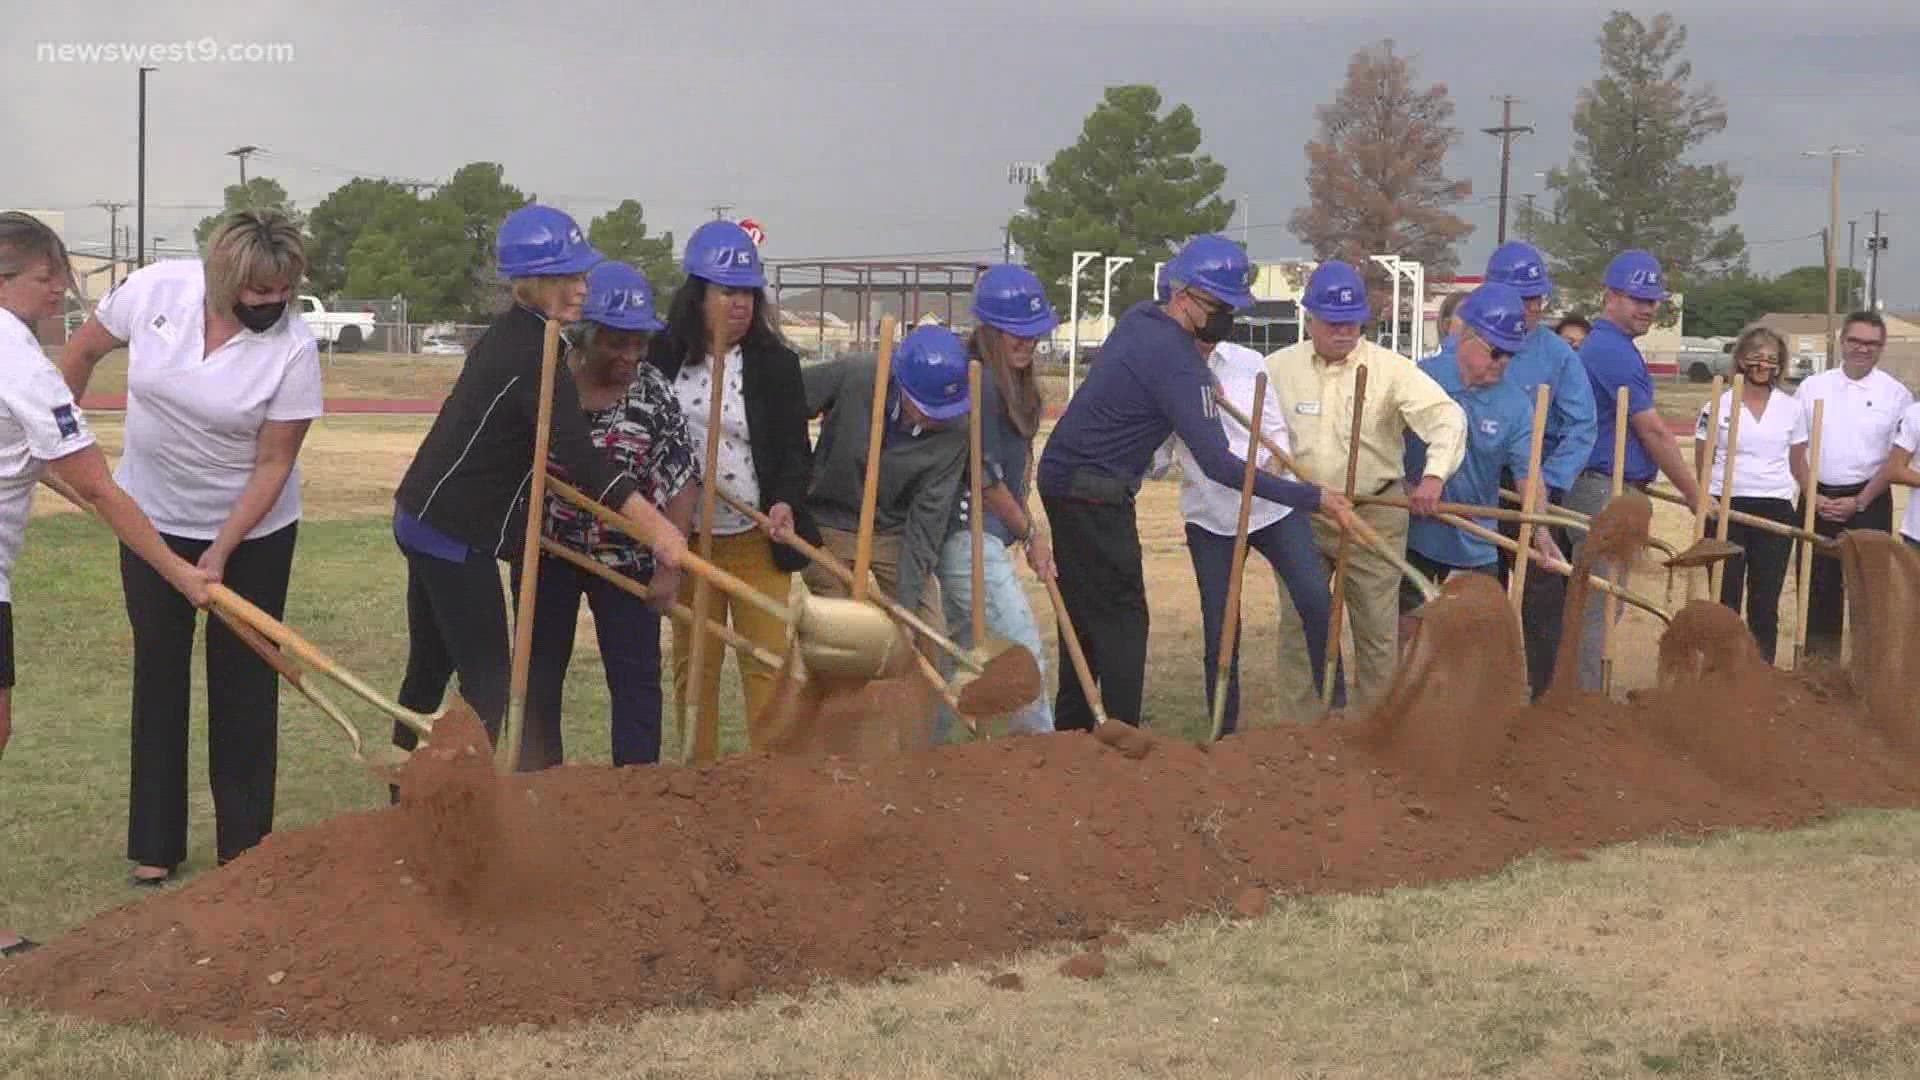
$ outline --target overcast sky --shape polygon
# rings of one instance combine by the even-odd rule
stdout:
[[[1226,195],[1250,204],[1251,250],[1262,259],[1306,254],[1283,224],[1304,198],[1304,143],[1313,133],[1312,107],[1332,98],[1353,50],[1387,36],[1418,58],[1421,81],[1448,84],[1465,134],[1450,167],[1476,185],[1462,265],[1473,270],[1493,247],[1499,143],[1476,129],[1498,123],[1498,93],[1522,97],[1515,119],[1539,130],[1515,144],[1513,192],[1540,191],[1535,172],[1567,160],[1575,93],[1598,73],[1595,37],[1608,8],[1557,0],[1444,14],[1410,0],[1193,0],[1164,4],[838,0],[830,4],[711,0],[658,14],[606,0],[489,6],[464,2],[143,4],[138,10],[0,0],[7,28],[0,65],[0,205],[66,209],[70,239],[105,241],[108,217],[87,203],[135,197],[137,75],[134,63],[41,62],[38,44],[170,41],[292,46],[291,63],[163,63],[149,78],[148,233],[182,240],[238,173],[229,148],[261,145],[249,172],[279,178],[304,208],[356,173],[439,180],[472,159],[501,161],[511,182],[586,219],[628,196],[643,201],[650,224],[684,234],[723,202],[764,223],[772,258],[919,254],[990,257],[1019,195],[1005,179],[1010,160],[1044,161],[1073,139],[1106,84],[1147,81],[1196,111],[1208,152],[1229,167]],[[1800,153],[1832,144],[1862,144],[1868,153],[1842,165],[1842,224],[1880,207],[1892,242],[1881,291],[1892,307],[1920,307],[1920,74],[1920,5],[1883,0],[1848,6],[1829,28],[1810,23],[1806,6],[1773,0],[1700,0],[1668,6],[1688,24],[1697,77],[1715,84],[1727,102],[1731,124],[1697,156],[1727,161],[1744,180],[1737,212],[1759,271],[1819,262],[1818,230],[1826,223],[1828,164]]]

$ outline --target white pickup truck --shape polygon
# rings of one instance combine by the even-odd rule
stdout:
[[[305,320],[318,341],[339,351],[350,352],[357,351],[370,341],[375,329],[375,316],[370,312],[355,313],[327,310],[319,297],[302,294],[299,299],[301,317]]]

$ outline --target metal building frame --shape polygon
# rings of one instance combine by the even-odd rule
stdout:
[[[784,289],[817,289],[819,328],[818,348],[824,350],[828,290],[848,291],[857,298],[853,345],[857,348],[878,347],[874,295],[897,295],[904,325],[909,327],[930,310],[938,311],[922,301],[944,297],[945,320],[950,327],[956,320],[956,297],[970,297],[978,276],[991,266],[990,262],[919,261],[809,260],[780,262],[769,259],[775,303],[784,306],[782,297]]]

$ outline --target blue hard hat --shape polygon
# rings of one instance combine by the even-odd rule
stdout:
[[[656,332],[664,328],[664,323],[655,315],[653,290],[644,273],[624,263],[607,260],[590,272],[587,279],[588,293],[582,308],[582,319],[617,330]]]
[[[981,275],[975,286],[973,312],[978,322],[1020,338],[1037,338],[1048,333],[1058,325],[1058,318],[1048,302],[1042,284],[1032,272],[1023,266],[1002,264],[990,268]]]
[[[931,420],[942,421],[965,415],[970,407],[967,348],[960,338],[944,327],[930,325],[917,328],[901,341],[892,358],[892,376],[906,397]]]
[[[1609,264],[1604,274],[1604,283],[1607,288],[1619,291],[1636,300],[1649,301],[1665,301],[1668,297],[1664,275],[1656,258],[1645,250],[1631,249],[1618,254]]]
[[[1529,299],[1550,295],[1553,289],[1544,258],[1537,248],[1523,241],[1510,241],[1497,248],[1488,262],[1485,277],[1487,282],[1513,286],[1522,298]]]
[[[1172,282],[1198,289],[1238,310],[1249,307],[1255,302],[1251,292],[1253,268],[1244,250],[1232,240],[1220,235],[1201,235],[1190,240],[1164,269],[1170,296]]]
[[[509,214],[499,227],[496,237],[496,264],[501,276],[509,278],[582,274],[604,261],[604,257],[589,244],[583,232],[571,216],[555,208],[538,204],[529,204]]]
[[[718,285],[740,288],[763,288],[767,282],[757,247],[745,229],[733,222],[716,219],[701,226],[689,237],[683,258],[683,269],[688,274]]]
[[[1488,281],[1467,295],[1456,310],[1455,316],[1492,347],[1510,353],[1518,353],[1524,344],[1526,335],[1524,299],[1519,290],[1508,284]]]
[[[1364,281],[1354,266],[1339,260],[1329,260],[1320,264],[1310,276],[1301,305],[1316,318],[1329,323],[1362,323],[1369,320],[1371,313]]]

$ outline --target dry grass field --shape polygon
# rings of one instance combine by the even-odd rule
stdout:
[[[1242,922],[1207,913],[1114,950],[1107,979],[1087,983],[1057,975],[1058,954],[1029,954],[988,970],[954,968],[866,986],[820,985],[802,999],[765,998],[746,1008],[665,1012],[564,1030],[494,1030],[450,1041],[380,1046],[363,1040],[226,1045],[0,1008],[0,1075],[28,1077],[265,1077],[269,1076],[762,1078],[1481,1077],[1907,1078],[1920,1075],[1920,1014],[1913,994],[1920,950],[1904,898],[1920,890],[1920,813],[1861,811],[1795,833],[1644,842],[1607,849],[1586,860],[1529,859],[1487,879],[1365,896],[1282,898],[1265,918]],[[124,885],[126,635],[110,544],[91,523],[43,498],[19,569],[20,669],[16,736],[0,778],[0,922],[46,939],[108,908],[137,900]],[[386,530],[392,489],[427,421],[418,417],[336,417],[317,422],[303,458],[308,509],[289,620],[380,687],[396,686],[404,648],[399,561]],[[1157,727],[1194,733],[1203,722],[1198,604],[1178,518],[1176,483],[1149,483],[1139,504],[1154,631],[1148,694]],[[380,805],[386,792],[346,762],[339,737],[291,692],[282,699],[281,829]],[[1243,650],[1244,724],[1297,723],[1313,716],[1274,681],[1285,636],[1271,572],[1250,561]],[[569,747],[586,761],[605,761],[605,695],[591,634],[582,634],[569,691]],[[453,370],[403,371],[370,353],[329,368],[329,396],[432,396]],[[1622,689],[1651,681],[1659,621],[1631,612],[1619,634]],[[203,787],[204,746],[195,747],[193,874],[210,871],[211,808]],[[1662,506],[1655,527],[1670,541],[1686,535],[1685,515]],[[987,988],[994,971],[1018,972],[1023,992]],[[118,446],[117,417],[91,417],[110,450]],[[1636,586],[1664,596],[1665,573],[1646,569]],[[1041,618],[1053,679],[1052,619]],[[738,750],[743,732],[730,725],[724,744]]]

